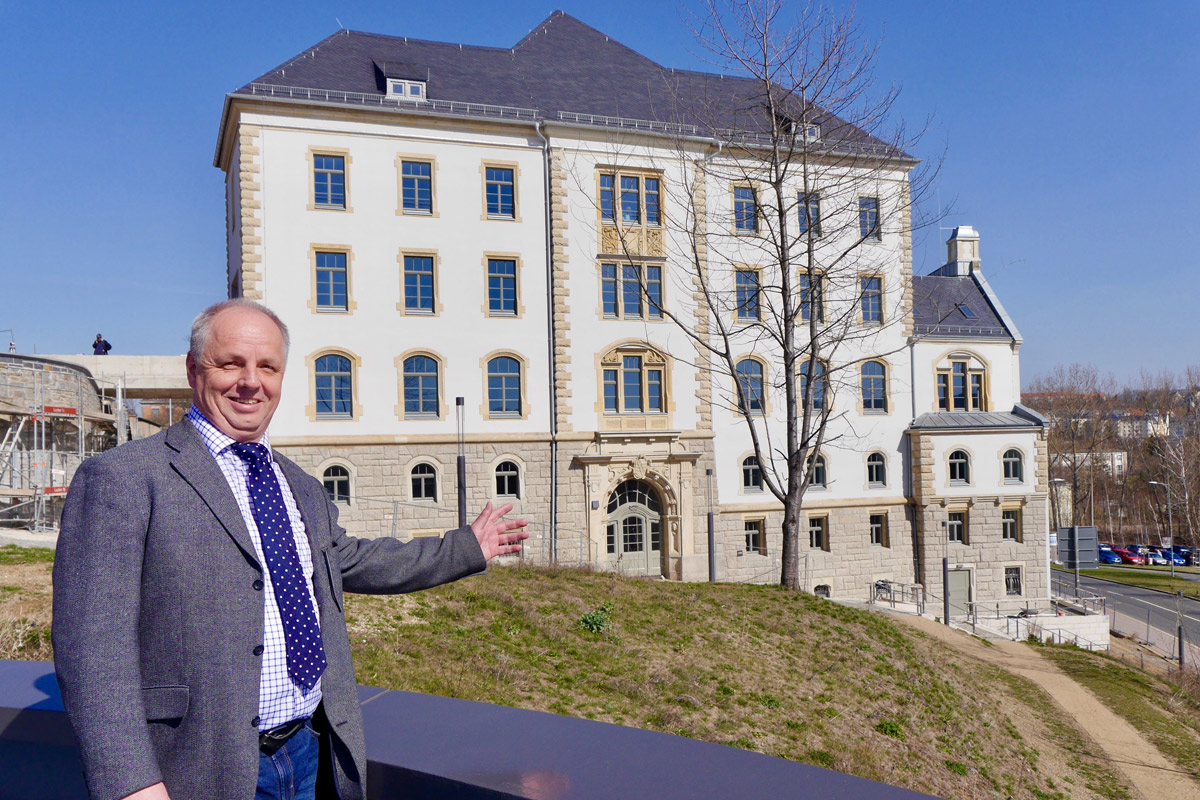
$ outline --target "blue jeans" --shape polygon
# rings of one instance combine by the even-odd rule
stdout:
[[[319,755],[318,736],[310,721],[271,756],[260,753],[259,772],[255,800],[314,800]]]

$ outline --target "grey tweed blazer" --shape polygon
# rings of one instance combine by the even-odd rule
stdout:
[[[67,713],[80,744],[88,788],[93,799],[113,800],[163,780],[173,800],[249,800],[254,796],[258,765],[256,719],[261,659],[254,652],[264,633],[262,569],[227,481],[191,423],[186,420],[161,433],[88,459],[75,475],[64,509],[54,568],[53,638],[55,665]],[[448,532],[446,536],[404,543],[391,539],[362,540],[346,536],[320,482],[276,453],[302,515],[313,554],[313,581],[328,665],[322,679],[323,703],[330,731],[322,743],[333,764],[331,776],[340,798],[364,798],[365,743],[343,610],[343,592],[398,593],[427,588],[484,570],[486,561],[470,528]]]

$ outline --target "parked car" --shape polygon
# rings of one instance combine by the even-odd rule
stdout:
[[[1183,558],[1186,566],[1196,566],[1198,555],[1193,549],[1185,546],[1175,545],[1173,548],[1177,555]]]
[[[1101,547],[1099,551],[1099,564],[1119,564],[1123,562],[1121,558],[1111,547]]]
[[[1144,557],[1127,549],[1121,548],[1114,548],[1113,552],[1117,554],[1121,559],[1122,563],[1140,565],[1146,564]]]
[[[1168,566],[1169,562],[1161,553],[1155,550],[1149,549],[1142,555],[1146,559],[1146,563],[1150,565],[1161,566]]]
[[[1167,549],[1164,549],[1160,551],[1162,555],[1167,561],[1169,563],[1173,562],[1175,566],[1187,566],[1187,559],[1180,554]]]

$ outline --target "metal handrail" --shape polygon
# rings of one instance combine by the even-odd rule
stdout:
[[[434,99],[412,100],[378,94],[288,86],[255,82],[248,85],[248,94],[258,96],[281,97],[363,105],[372,105],[397,110],[406,110],[418,112],[434,112],[470,116],[477,116],[535,121],[541,117],[536,109],[489,104]]]

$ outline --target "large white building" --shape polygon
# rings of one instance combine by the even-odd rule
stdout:
[[[709,336],[712,310],[696,302],[686,235],[664,221],[692,212],[701,226],[727,226],[739,214],[739,193],[714,167],[731,158],[702,137],[680,138],[679,96],[688,93],[744,98],[751,88],[744,79],[668,70],[558,11],[512,48],[484,48],[340,31],[226,97],[215,162],[227,175],[228,294],[263,300],[289,324],[293,341],[282,404],[272,426],[272,443],[327,483],[347,528],[360,535],[428,536],[455,524],[458,430],[455,397],[461,397],[469,509],[489,500],[511,502],[535,524],[528,556],[690,581],[710,575],[706,515],[715,512],[715,570],[720,580],[778,581],[782,507],[757,479],[746,423],[732,402],[728,377],[707,368],[690,336]],[[946,266],[930,277],[911,275],[911,241],[903,223],[874,200],[878,233],[862,275],[878,282],[879,334],[855,339],[835,367],[853,378],[829,389],[835,408],[821,479],[805,496],[804,587],[837,595],[862,596],[876,579],[921,584],[940,594],[942,557],[950,558],[954,600],[1045,597],[1048,581],[1044,420],[1019,406],[1019,334],[979,271],[978,236],[969,227],[955,230]],[[881,160],[878,194],[903,195],[913,160]],[[726,252],[704,266],[733,295],[746,265]],[[776,364],[767,350],[747,349],[744,361],[769,387]],[[768,426],[779,416],[778,399],[766,391],[760,412]],[[845,197],[841,204],[860,213],[869,198]],[[825,215],[838,213],[839,197],[821,197]]]

